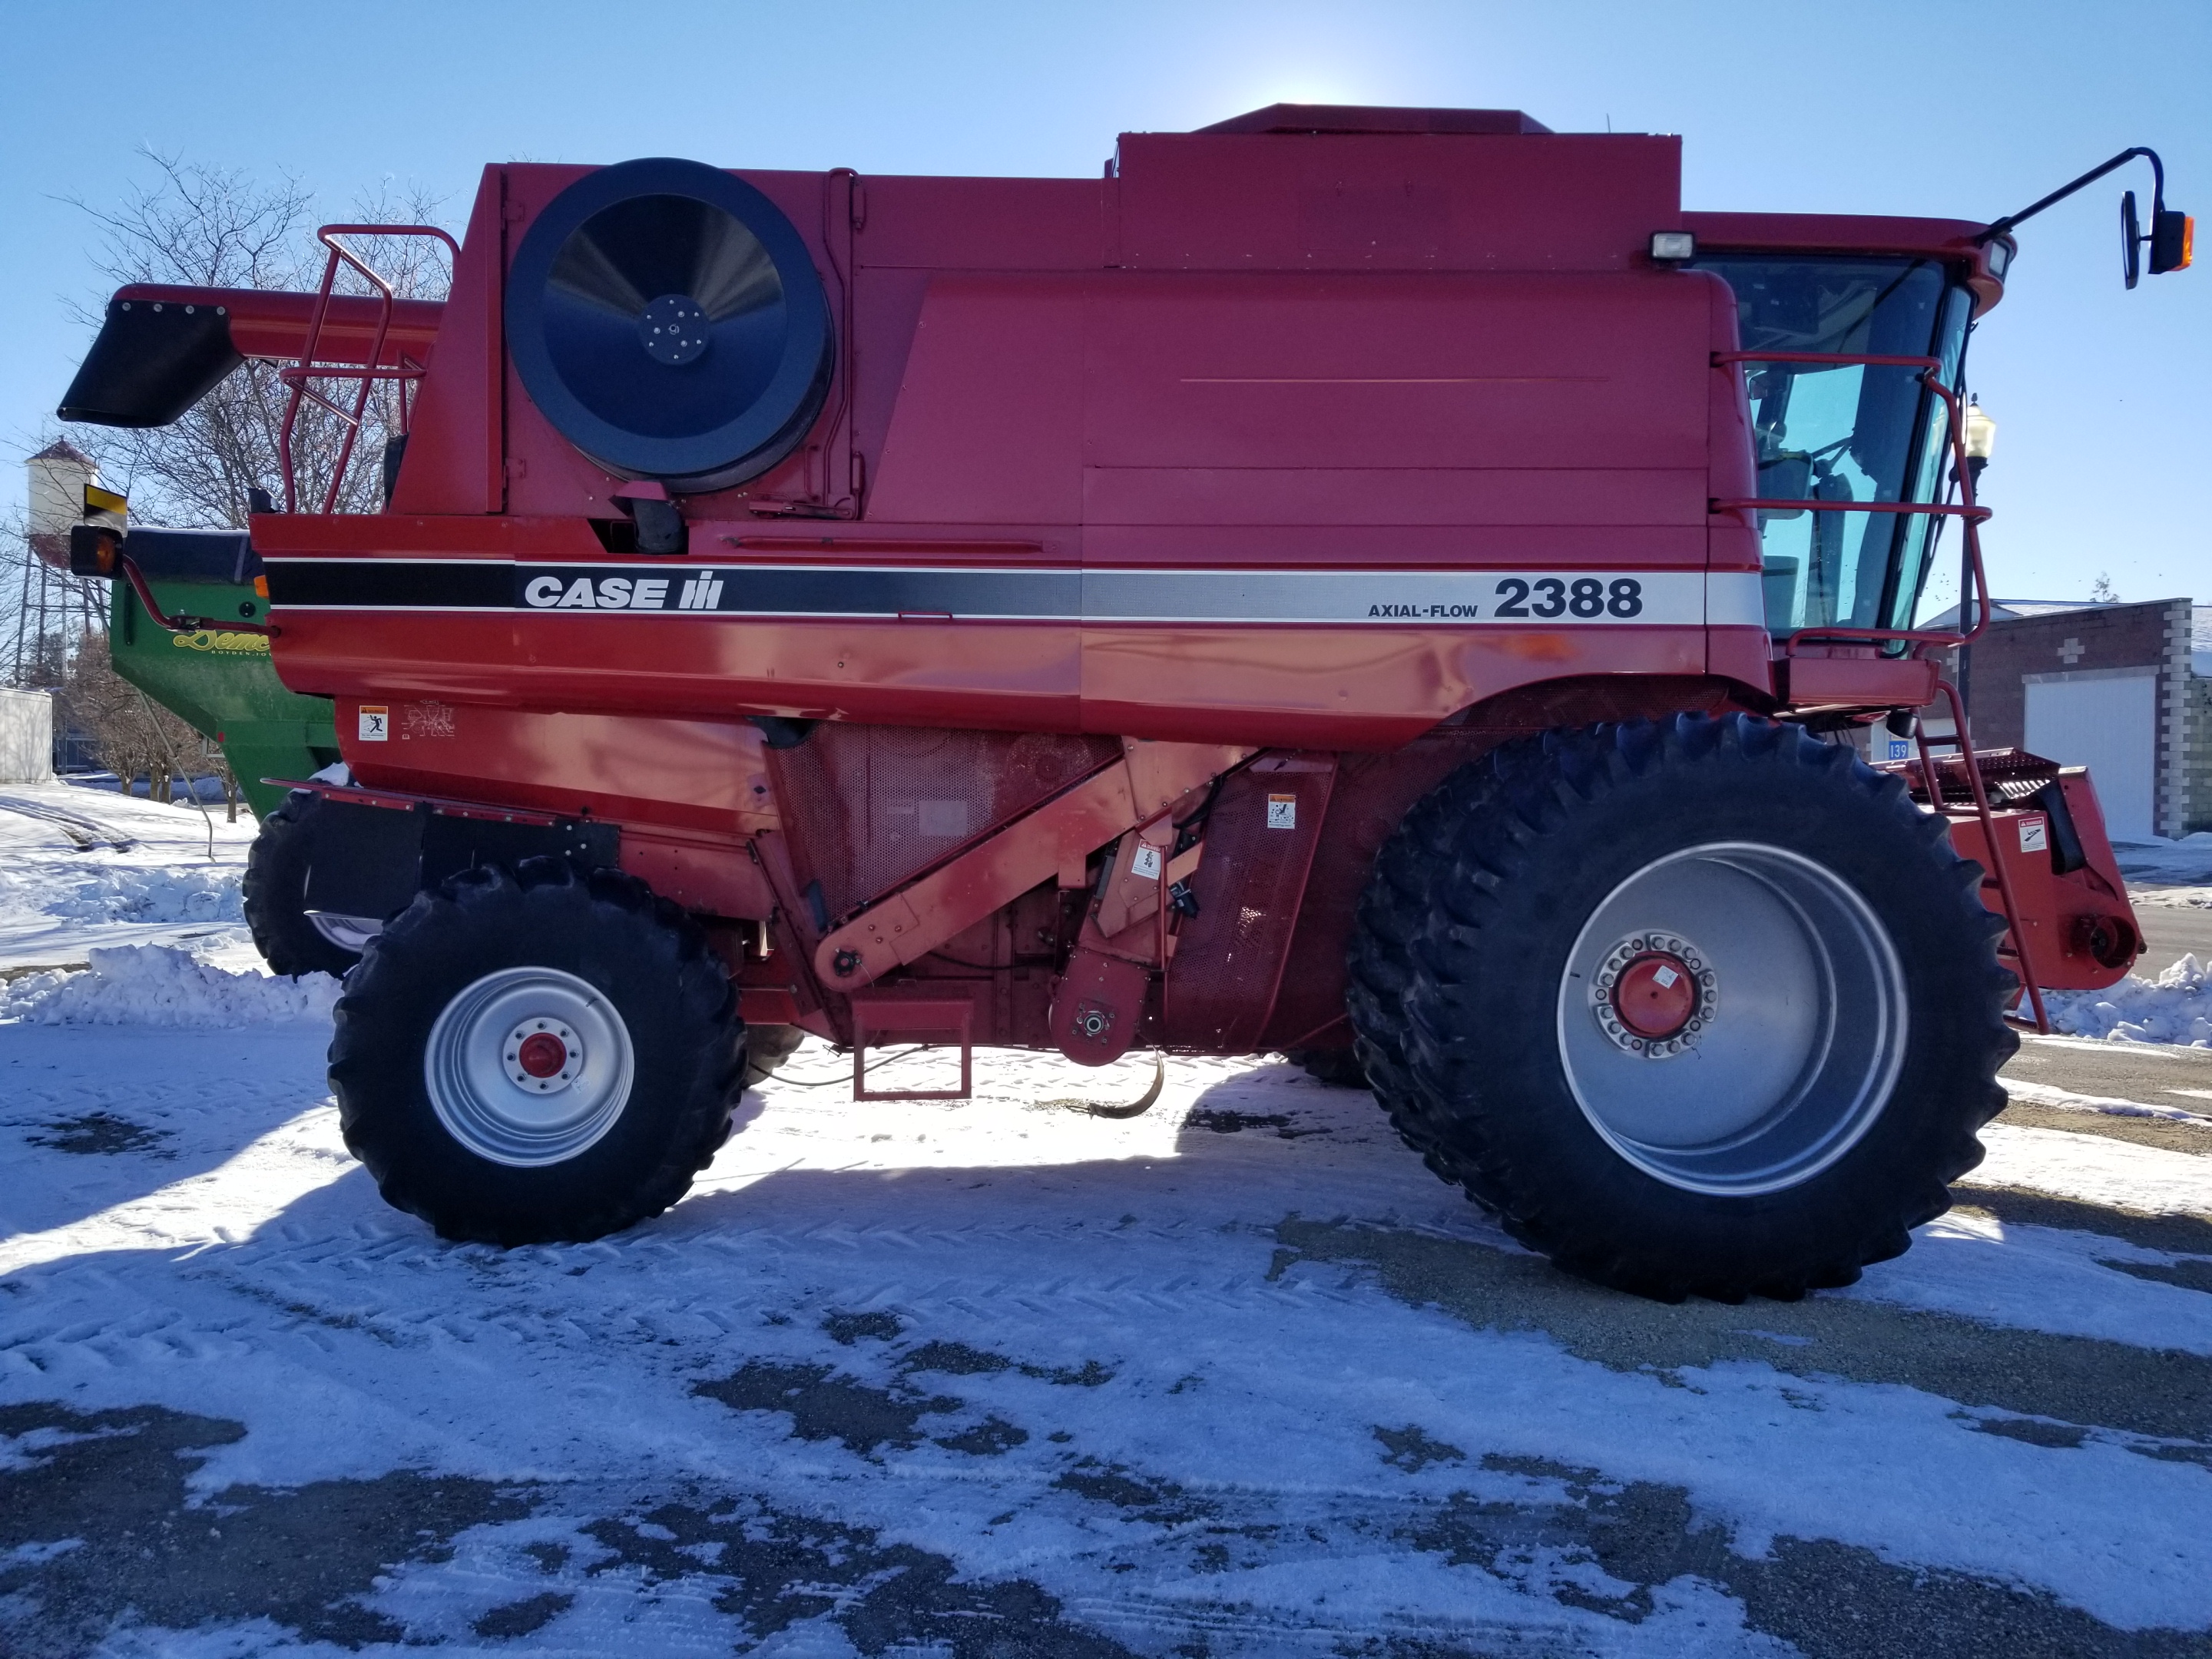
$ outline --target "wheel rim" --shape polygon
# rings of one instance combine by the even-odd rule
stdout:
[[[468,1150],[489,1161],[513,1167],[541,1167],[573,1158],[599,1140],[621,1116],[632,1087],[635,1054],[622,1017],[598,989],[576,976],[547,967],[520,967],[488,974],[453,998],[432,1028],[425,1054],[425,1077],[430,1103],[442,1126]]]
[[[317,933],[327,942],[342,951],[358,956],[364,951],[369,939],[381,933],[384,923],[377,918],[309,910],[306,915]]]
[[[1832,872],[1791,851],[1754,843],[1718,842],[1688,848],[1645,866],[1616,887],[1592,913],[1569,953],[1558,997],[1558,1041],[1567,1081],[1586,1119],[1617,1152],[1646,1175],[1702,1194],[1751,1195],[1800,1185],[1839,1158],[1865,1133],[1888,1100],[1903,1060],[1908,1025],[1904,975],[1892,940],[1863,899]],[[1626,1018],[1622,994],[1687,966],[1697,994],[1669,1004],[1666,1023]]]

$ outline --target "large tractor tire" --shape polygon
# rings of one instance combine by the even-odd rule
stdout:
[[[1403,1141],[1441,1178],[1463,1186],[1475,1201],[1494,1210],[1497,1201],[1478,1172],[1446,1158],[1430,1137],[1425,1116],[1417,1109],[1413,1079],[1407,1048],[1408,1000],[1414,983],[1413,945],[1429,916],[1436,872],[1448,861],[1457,828],[1486,809],[1499,784],[1488,760],[1462,766],[1415,804],[1382,848],[1359,902],[1349,955],[1346,1004],[1356,1036],[1355,1052],[1369,1085]]]
[[[426,1218],[443,1237],[509,1245],[593,1239],[659,1213],[680,1199],[726,1138],[745,1068],[744,1033],[727,974],[694,923],[634,878],[605,869],[584,877],[562,859],[532,859],[511,874],[497,867],[473,870],[423,894],[370,942],[337,1005],[330,1073],[347,1142],[393,1206]]]
[[[1953,852],[1942,820],[1914,807],[1901,782],[1795,726],[1752,717],[1680,714],[1662,722],[1601,726],[1510,744],[1439,787],[1440,807],[1415,810],[1379,863],[1353,953],[1352,1013],[1370,1073],[1389,1073],[1385,1107],[1432,1168],[1495,1210],[1513,1236],[1581,1277],[1662,1300],[1802,1297],[1907,1249],[1911,1230],[1948,1208],[1948,1183],[1981,1161],[1977,1130],[2005,1103],[1995,1074],[2018,1044],[2002,1014],[2017,986],[1996,957],[2002,923],[1978,902],[1980,869]],[[1425,918],[1401,943],[1388,929],[1416,910]]]
[[[249,852],[240,891],[245,917],[256,946],[274,974],[295,978],[316,971],[343,978],[358,960],[363,935],[318,922],[304,908],[313,838],[321,797],[310,790],[295,790],[264,820]]]

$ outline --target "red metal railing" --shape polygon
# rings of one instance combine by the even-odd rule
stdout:
[[[284,476],[286,512],[299,510],[292,439],[302,403],[310,399],[339,420],[346,430],[319,511],[335,512],[375,381],[390,380],[399,386],[396,435],[404,435],[409,425],[410,386],[425,373],[425,365],[395,349],[390,365],[384,361],[397,295],[393,284],[338,239],[345,235],[433,238],[443,242],[456,263],[460,251],[455,238],[440,228],[419,225],[332,224],[321,227],[316,235],[330,251],[298,364],[279,372],[290,392],[279,436],[279,455]],[[340,267],[350,266],[374,289],[381,302],[374,337],[362,364],[318,362],[319,348]],[[350,410],[324,394],[311,383],[317,380],[356,381],[357,388]]]
[[[1921,382],[1943,403],[1947,413],[1948,442],[1961,497],[1958,504],[1775,499],[1716,500],[1710,505],[1715,513],[1805,510],[1959,518],[1962,522],[1960,621],[1964,622],[1966,592],[1973,592],[1977,612],[1974,625],[1965,632],[1905,629],[1820,628],[1799,631],[1784,642],[1784,654],[1794,655],[1799,643],[1891,643],[1952,646],[1972,643],[1990,624],[1992,615],[1978,539],[1978,525],[1992,514],[1976,502],[1964,445],[1963,410],[1959,394],[1941,380],[1941,361],[1926,356],[1735,351],[1713,354],[1713,363],[1774,362],[1835,366],[1905,367],[1922,369]]]
[[[1960,630],[1899,629],[1815,628],[1796,632],[1783,643],[1784,656],[1795,656],[1801,643],[1909,644],[1915,657],[1932,647],[1962,647],[1976,641],[1990,625],[1993,613],[1978,538],[1978,525],[1992,515],[1974,501],[1972,473],[1965,449],[1963,407],[1959,393],[1942,380],[1942,362],[1930,356],[1736,351],[1713,354],[1714,365],[1763,362],[1919,368],[1921,382],[1944,404],[1954,472],[1961,498],[1958,503],[1876,502],[1751,499],[1712,501],[1714,513],[1806,510],[1956,517],[1962,524],[1960,621],[1966,622],[1966,593],[1972,593],[1977,612],[1972,627]],[[1996,849],[1996,829],[1984,780],[1976,763],[1965,706],[1954,684],[1939,678],[1936,686],[1953,710],[1953,743],[1960,756],[1996,884],[2014,956],[2033,1015],[2033,1030],[2047,1036],[2051,1030],[2010,876]],[[1924,777],[1935,779],[1925,729],[1916,721],[1915,734]],[[1943,805],[1940,790],[1930,787],[1930,806],[1942,816],[1959,816]]]
[[[226,620],[189,615],[171,616],[163,611],[137,562],[127,556],[118,555],[116,566],[154,624],[168,632],[182,635],[216,631],[275,637],[280,630],[274,626],[240,619]]]

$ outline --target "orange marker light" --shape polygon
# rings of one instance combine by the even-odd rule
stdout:
[[[264,599],[270,596],[267,578],[264,574],[256,576],[252,582],[253,590],[258,596]]]

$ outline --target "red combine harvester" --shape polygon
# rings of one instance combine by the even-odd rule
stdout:
[[[1098,180],[729,172],[683,161],[488,168],[441,307],[337,293],[344,227],[319,295],[135,288],[118,293],[63,413],[132,425],[173,420],[248,353],[283,357],[295,394],[354,412],[379,379],[411,402],[377,514],[296,500],[251,520],[283,681],[335,700],[350,782],[307,781],[306,907],[372,938],[340,1000],[331,1068],[348,1139],[391,1200],[453,1237],[513,1243],[597,1237],[673,1204],[726,1137],[737,1091],[811,1030],[852,1050],[856,1100],[901,1099],[866,1069],[886,1042],[957,1045],[1006,1045],[1104,1065],[1139,1044],[1186,1054],[1288,1051],[1325,1079],[1364,1081],[1424,1159],[1568,1270],[1654,1297],[1798,1295],[1899,1252],[1978,1156],[2021,987],[2110,984],[2138,941],[2087,775],[2008,752],[1869,768],[1849,736],[1948,697],[1913,612],[1945,526],[1957,520],[1966,614],[1986,617],[1960,378],[1969,324],[1998,301],[2015,223],[1683,212],[1674,137],[1554,134],[1516,112],[1276,106],[1194,133],[1128,135]],[[2148,237],[2154,270],[2186,264],[2187,222],[2159,197]],[[131,574],[131,538],[86,525],[80,566]]]

